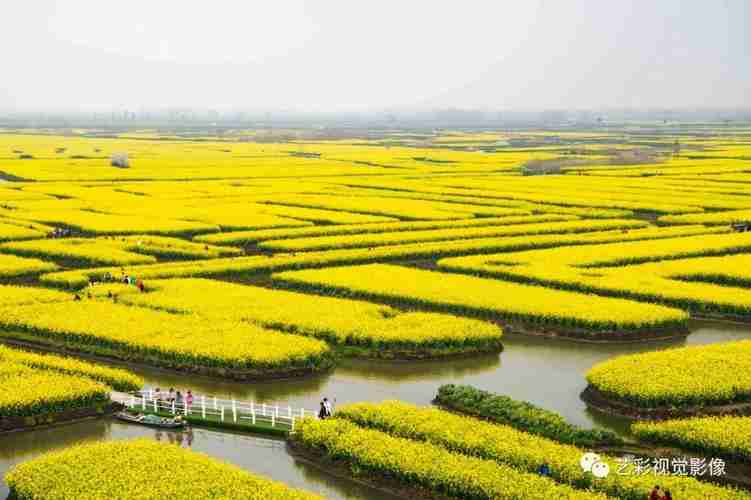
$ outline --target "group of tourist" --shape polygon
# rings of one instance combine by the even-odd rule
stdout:
[[[145,286],[142,280],[133,276],[126,274],[124,268],[121,268],[120,275],[119,277],[109,272],[105,273],[102,278],[102,283],[122,283],[128,285],[136,286],[141,292],[145,292]],[[98,282],[93,277],[89,277],[89,287],[95,286]],[[108,297],[112,297],[112,293],[108,293]]]
[[[52,232],[48,233],[47,236],[49,238],[62,238],[66,237],[71,236],[72,233],[70,229],[60,228],[55,228]]]
[[[103,282],[107,283],[108,282],[123,283],[123,284],[136,286],[141,292],[145,292],[145,286],[142,280],[133,276],[126,274],[124,268],[121,268],[120,272],[120,276],[118,277],[108,272],[103,276]],[[90,285],[93,285],[95,283],[90,277]]]
[[[184,395],[180,390],[175,391],[175,389],[171,387],[165,394],[159,387],[154,389],[151,397],[159,403],[164,402],[170,407],[174,404],[176,407],[181,408],[185,407],[190,408],[194,403],[194,396],[189,388]]]
[[[319,419],[324,419],[333,416],[333,404],[329,401],[327,397],[324,397],[320,403],[320,407],[318,415]]]
[[[126,274],[122,268],[121,270],[121,275],[119,278],[108,272],[102,277],[102,283],[121,283],[135,286],[141,293],[145,292],[145,285],[141,279]],[[117,295],[110,290],[107,293],[107,297],[116,302],[117,300]],[[90,276],[88,286],[93,287],[99,283],[93,278]],[[73,300],[78,301],[82,301],[82,296],[76,293]],[[93,297],[90,290],[87,294],[88,299]]]

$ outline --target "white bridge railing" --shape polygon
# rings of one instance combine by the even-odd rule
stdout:
[[[317,412],[311,410],[284,405],[237,401],[202,395],[195,395],[192,404],[188,405],[184,398],[181,402],[165,399],[164,392],[158,399],[150,389],[145,391],[130,394],[118,393],[112,394],[112,399],[132,409],[158,413],[170,413],[174,415],[181,415],[213,421],[242,424],[264,425],[282,429],[294,430],[295,422],[302,418],[309,417],[318,418]]]

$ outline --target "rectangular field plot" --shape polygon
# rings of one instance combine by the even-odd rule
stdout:
[[[317,270],[287,272],[274,275],[275,279],[287,283],[392,300],[406,304],[415,304],[443,308],[461,313],[479,314],[540,325],[553,325],[563,328],[583,328],[596,335],[600,332],[683,326],[688,316],[680,310],[627,300],[606,298],[540,287],[461,275],[436,272],[390,265],[373,264],[362,266],[348,266]]]
[[[127,265],[155,263],[158,257],[166,259],[204,259],[243,254],[241,250],[231,247],[221,247],[191,242],[176,238],[148,235],[90,238],[66,238],[13,242],[0,244],[0,252],[52,259],[60,259],[69,263],[87,265]]]
[[[747,317],[751,314],[751,289],[738,287],[751,284],[751,252],[751,236],[748,232],[718,235],[705,235],[646,242],[626,242],[603,245],[592,245],[480,256],[459,257],[439,261],[439,266],[449,270],[461,271],[588,292],[632,298],[675,305],[699,313],[715,313],[736,315]]]
[[[6,255],[0,254],[0,277],[9,277],[33,273],[47,272],[56,270],[59,267],[53,263],[47,262],[37,259],[20,257],[12,255]]]
[[[18,217],[47,224],[58,224],[68,226],[84,233],[97,235],[112,234],[136,234],[140,233],[171,234],[206,232],[211,232],[220,230],[217,226],[199,222],[194,222],[150,216],[126,215],[94,212],[85,210],[61,210],[33,211],[21,212]]]
[[[294,197],[274,197],[272,204],[345,211],[366,214],[387,216],[408,220],[441,220],[470,218],[474,216],[467,205],[462,206],[454,204],[422,200],[400,199],[392,199],[377,197],[330,195],[301,195]],[[477,205],[477,210],[481,213],[483,208]]]
[[[34,228],[32,224],[28,224],[26,225],[5,223],[1,218],[0,220],[0,242],[7,241],[31,239],[44,237],[46,233]]]
[[[464,240],[494,237],[556,233],[571,233],[601,231],[611,229],[629,229],[641,227],[645,225],[637,221],[617,220],[580,220],[557,222],[555,216],[541,216],[551,219],[544,222],[525,224],[514,224],[514,218],[509,218],[506,224],[496,227],[491,226],[475,228],[443,229],[388,233],[382,233],[371,235],[352,235],[264,241],[258,246],[262,248],[275,251],[302,251],[385,246],[389,245],[448,240]]]
[[[356,224],[326,225],[300,228],[260,230],[256,231],[235,231],[227,233],[201,235],[193,238],[197,241],[220,244],[245,244],[268,240],[330,236],[385,233],[392,232],[429,230],[434,229],[451,229],[490,226],[530,222],[573,220],[576,216],[546,214],[540,215],[497,217],[493,217],[451,221],[410,221],[387,223]]]
[[[675,224],[695,224],[718,225],[727,225],[735,223],[751,223],[751,209],[745,210],[732,210],[719,212],[695,214],[676,215],[659,217],[660,222]]]
[[[200,261],[161,263],[128,267],[128,272],[141,278],[214,277],[233,274],[237,277],[283,270],[324,267],[334,265],[415,259],[436,258],[445,256],[520,250],[532,248],[546,248],[567,245],[579,245],[608,242],[658,239],[685,234],[723,233],[728,229],[720,228],[706,228],[702,226],[678,226],[673,228],[662,228],[648,227],[626,230],[596,231],[589,233],[580,233],[489,238],[387,246],[371,248],[335,250],[297,254],[288,253],[271,256],[257,256],[211,259]],[[42,283],[74,288],[84,286],[91,277],[99,279],[108,273],[119,273],[121,269],[113,267],[96,268],[66,271],[45,274],[41,278]],[[643,222],[637,221],[637,227],[647,226]]]
[[[150,281],[147,294],[133,293],[120,295],[120,301],[145,307],[183,313],[197,313],[205,317],[220,320],[245,321],[269,328],[279,328],[293,333],[320,338],[332,343],[372,348],[376,356],[379,349],[399,350],[417,357],[430,351],[433,356],[442,350],[446,353],[491,350],[499,346],[501,331],[496,325],[476,320],[435,313],[405,312],[393,308],[360,301],[312,295],[289,291],[262,288],[201,279]]]
[[[113,303],[104,299],[84,299],[84,300],[0,307],[0,336],[109,356],[125,360],[150,363],[170,368],[229,376],[245,377],[263,371],[313,370],[327,359],[328,348],[323,342],[309,338],[272,331],[247,323],[211,320],[197,315],[174,314]]]

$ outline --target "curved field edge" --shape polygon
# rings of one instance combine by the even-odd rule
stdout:
[[[0,344],[0,432],[22,430],[38,426],[54,425],[64,422],[102,415],[111,409],[110,393],[113,387],[123,391],[140,389],[144,383],[142,379],[122,369],[97,365],[76,359],[49,354],[44,354],[13,348]]]
[[[678,407],[667,405],[656,407],[640,407],[602,393],[590,384],[580,393],[580,397],[590,408],[605,414],[637,420],[665,420],[679,418],[690,418],[715,415],[720,416],[728,415],[751,416],[751,402],[737,402],[733,403]]]
[[[486,499],[496,498],[519,499],[567,498],[574,499],[606,499],[605,495],[584,491],[579,491],[567,485],[558,484],[549,479],[486,459],[464,455],[433,444],[390,435],[378,430],[361,427],[351,422],[337,418],[324,420],[304,419],[290,436],[291,443],[307,450],[348,466],[354,475],[374,476],[379,479],[393,479],[411,485],[415,485],[448,497]]]
[[[141,377],[123,369],[110,367],[87,362],[76,358],[59,356],[54,354],[34,352],[29,350],[8,347],[2,344],[2,339],[0,339],[0,363],[9,363],[20,364],[35,369],[46,370],[63,374],[89,378],[104,384],[116,390],[125,392],[138,390],[143,387],[144,381]]]
[[[302,289],[321,291],[330,295],[392,301],[403,307],[421,307],[463,315],[515,322],[534,327],[553,328],[562,334],[569,333],[605,339],[610,332],[654,333],[662,331],[687,332],[688,315],[681,310],[629,301],[592,296],[540,287],[476,278],[460,274],[444,273],[384,264],[371,264],[362,266],[346,266],[320,270],[293,271],[273,274],[273,279],[278,284]],[[590,317],[582,304],[597,300],[601,302],[603,307],[610,306],[607,318]],[[621,320],[611,311],[617,306],[627,317]],[[357,276],[370,276],[367,283],[360,282]],[[524,301],[524,296],[535,296],[536,302]]]
[[[588,450],[524,432],[503,424],[498,424],[429,407],[422,407],[398,401],[385,401],[381,403],[360,403],[348,405],[338,409],[335,420],[340,419],[351,421],[354,425],[380,431],[391,436],[424,442],[447,449],[453,452],[486,459],[535,474],[542,463],[549,463],[552,479],[582,489],[592,489],[616,498],[641,500],[654,484],[654,477],[633,474],[627,475],[611,474],[602,479],[595,479],[589,472],[584,472],[579,464],[580,458]],[[679,476],[660,476],[660,483],[682,499],[731,498],[751,498],[751,492],[740,490],[733,487],[720,487],[691,477]],[[611,471],[615,471],[619,465],[616,456],[601,454],[601,461],[609,465]]]
[[[729,460],[751,463],[751,417],[723,416],[710,416],[697,418],[670,420],[662,422],[637,422],[631,425],[631,431],[641,440],[652,443],[671,446],[678,446],[685,449],[694,450],[707,455],[711,454],[723,457]]]
[[[296,254],[282,254],[271,257],[248,256],[231,259],[210,259],[202,261],[163,263],[128,267],[129,272],[145,279],[177,277],[195,277],[254,276],[261,273],[344,265],[428,258],[432,259],[471,254],[489,254],[570,245],[578,245],[612,241],[661,239],[677,232],[669,228],[658,231],[654,228],[634,229],[625,234],[620,231],[606,231],[578,234],[557,234],[540,236],[505,238],[490,238],[474,240],[443,242],[428,244],[413,244],[379,247],[368,249],[352,249]],[[99,280],[108,273],[117,273],[121,269],[117,267],[99,267],[95,268],[45,273],[41,277],[41,282],[53,286],[76,289],[85,286],[90,279]],[[707,229],[690,227],[690,232],[703,232]]]
[[[133,487],[137,487],[141,495],[151,498],[194,498],[198,500],[213,498],[245,498],[251,500],[259,500],[271,498],[293,500],[321,500],[319,496],[299,490],[292,489],[281,483],[252,474],[236,466],[221,462],[206,455],[152,440],[139,439],[77,445],[58,451],[51,452],[15,466],[6,476],[14,500],[41,500],[57,498],[85,498],[89,497],[119,499],[130,498]],[[165,471],[170,471],[166,478]]]
[[[126,287],[110,286],[94,287],[94,294],[99,297],[118,292],[118,301],[130,305],[178,315],[198,314],[207,318],[229,319],[291,334],[315,338],[329,343],[337,352],[347,355],[392,359],[427,359],[481,352],[493,352],[501,349],[502,330],[492,323],[450,315],[401,310],[372,303],[298,292],[203,279],[174,279],[150,282],[147,293],[137,293]]]
[[[0,418],[0,434],[33,430],[68,424],[93,418],[99,418],[108,414],[115,410],[116,406],[108,402],[98,402],[92,404],[57,412],[49,412],[37,415],[32,415],[24,417],[6,417]]]
[[[439,387],[433,403],[443,408],[467,415],[506,425],[563,443],[587,447],[622,445],[625,441],[612,431],[600,429],[584,429],[568,423],[560,414],[537,406],[528,402],[515,400],[507,396],[496,394],[467,385],[446,384]]]
[[[723,413],[746,413],[751,402],[751,341],[737,341],[726,343],[686,347],[619,356],[594,365],[586,374],[588,385],[581,397],[589,404],[611,413],[625,414],[640,418],[667,418],[673,416],[688,416]]]
[[[315,374],[330,370],[335,364],[334,358],[330,353],[321,357],[318,363],[310,363],[306,366],[270,368],[262,368],[241,370],[223,367],[194,364],[177,363],[159,356],[143,354],[138,355],[130,353],[119,344],[109,345],[101,345],[65,339],[61,340],[49,335],[49,331],[36,329],[25,332],[18,329],[0,329],[0,337],[14,341],[19,341],[19,345],[50,350],[56,353],[71,355],[91,355],[102,360],[111,360],[123,362],[135,366],[164,369],[178,373],[203,375],[218,378],[226,378],[241,381],[263,380],[291,378]]]

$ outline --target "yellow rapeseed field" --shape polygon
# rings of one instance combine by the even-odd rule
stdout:
[[[0,360],[0,419],[14,417],[27,417],[60,412],[73,409],[90,408],[108,401],[110,388],[89,378],[69,375],[47,370],[36,370],[22,364]]]
[[[661,422],[637,422],[631,426],[632,431],[639,439],[660,444],[675,445],[688,449],[692,449],[708,455],[718,455],[734,460],[751,461],[751,417],[727,416],[711,416],[707,417],[672,420]]]
[[[138,498],[195,499],[241,498],[251,500],[313,500],[322,498],[313,494],[289,488],[282,484],[247,472],[234,465],[226,464],[199,453],[186,450],[171,444],[163,444],[146,439],[77,445],[60,451],[52,452],[16,466],[5,477],[13,495],[19,500],[57,500],[83,498],[131,499],[136,489]]]
[[[41,416],[73,409],[89,408],[103,404],[109,400],[109,392],[112,388],[123,391],[139,390],[144,385],[141,378],[121,369],[111,368],[77,360],[73,358],[29,352],[0,345],[0,421],[7,418]]]
[[[748,221],[751,210],[748,129],[692,133],[665,128],[647,136],[621,131],[395,131],[358,138],[324,139],[328,131],[226,130],[221,134],[154,130],[57,132],[41,129],[0,133],[0,337],[194,373],[240,378],[308,375],[331,367],[339,355],[364,354],[410,359],[499,350],[502,322],[510,331],[602,341],[688,333],[690,316],[751,319],[751,234],[734,232],[731,223]],[[357,422],[304,422],[299,430],[302,442],[368,470],[458,496],[521,498],[536,490],[541,498],[642,498],[652,485],[637,479],[613,477],[584,492],[590,481],[576,467],[579,450],[498,426],[441,412],[390,403],[342,409],[341,416]],[[750,401],[749,340],[708,346],[652,351],[605,360],[590,369],[586,380],[606,396],[642,408],[701,406]],[[0,348],[0,387],[19,387],[0,393],[0,412],[21,416],[105,401],[108,389],[133,390],[143,383],[138,377],[68,359]],[[128,447],[81,448],[22,473],[20,468],[10,476],[20,499],[45,494],[75,499],[79,487],[102,488],[102,495],[116,498],[124,490],[110,460],[91,458],[106,451],[141,459],[124,478],[143,482],[152,471],[140,466],[163,452],[143,443]],[[744,458],[745,421],[706,419],[635,428],[650,438]],[[192,490],[198,498],[224,495],[226,484],[260,497],[297,495],[223,469],[210,469],[217,490]],[[659,479],[679,498],[748,498],[746,494],[684,478]],[[64,465],[72,459],[98,467],[112,481],[92,485]],[[213,465],[182,455],[167,462],[197,476]],[[553,462],[555,482],[531,474],[545,457]],[[113,167],[112,154],[128,153],[129,168]],[[154,494],[167,498],[181,493],[168,484]],[[126,275],[144,284],[144,291],[123,282]],[[426,455],[447,466],[425,465]]]
[[[353,469],[397,479],[413,486],[419,486],[458,498],[540,500],[552,498],[579,499],[606,499],[606,495],[584,491],[578,491],[566,485],[561,485],[534,473],[526,472],[507,465],[450,451],[440,446],[392,436],[382,432],[362,428],[342,419],[318,420],[307,419],[300,423],[293,438],[305,446],[336,459],[345,459],[353,464]]]
[[[562,328],[583,328],[595,332],[684,326],[688,315],[677,309],[620,299],[601,297],[489,279],[381,264],[362,266],[346,266],[326,269],[288,272],[273,275],[279,281],[306,286],[311,286],[392,299],[409,304],[421,304],[447,308],[453,311],[497,316],[507,319]]]
[[[103,383],[117,390],[124,391],[133,391],[141,389],[144,381],[139,377],[125,370],[82,361],[69,357],[47,354],[43,354],[7,347],[0,344],[0,362],[23,365],[33,368],[90,378]]]
[[[189,371],[201,369],[216,374],[225,374],[233,370],[241,373],[301,369],[313,370],[328,365],[329,348],[322,341],[265,329],[246,322],[232,321],[218,321],[197,315],[174,314],[113,303],[107,300],[94,298],[81,301],[72,301],[16,306],[3,306],[0,310],[0,326],[3,336],[112,356],[121,359],[153,363],[163,366]]]
[[[621,356],[595,365],[588,372],[586,376],[589,383],[607,396],[641,407],[673,407],[709,405],[747,401],[751,398],[751,341],[740,341],[721,344],[688,347]]]
[[[242,254],[241,250],[227,246],[219,247],[212,245],[195,243],[176,238],[150,235],[89,238],[73,238],[20,241],[0,244],[0,252],[12,253],[24,256],[63,260],[67,263],[79,263],[92,266],[103,265],[131,265],[157,262],[157,258],[198,259],[216,258]]]
[[[446,269],[477,273],[484,275],[581,291],[661,302],[700,312],[726,313],[746,317],[751,315],[751,292],[745,285],[751,282],[751,233],[732,233],[728,234],[711,234],[663,239],[658,241],[641,241],[567,247],[480,256],[461,257],[441,260],[439,266]]]
[[[323,339],[336,344],[366,347],[372,355],[384,355],[383,350],[408,352],[417,357],[422,349],[436,355],[441,349],[450,355],[454,350],[467,351],[496,349],[500,345],[501,329],[491,323],[443,314],[403,311],[362,301],[312,295],[295,292],[235,284],[203,279],[181,279],[150,282],[149,292],[144,294],[123,294],[121,300],[126,303],[184,313],[194,313],[221,321],[245,321],[269,328],[278,328],[291,332]]]
[[[433,408],[426,408],[396,401],[388,401],[381,403],[360,403],[341,408],[337,412],[337,419],[349,420],[360,426],[376,429],[394,436],[428,443],[456,452],[493,461],[533,474],[542,463],[550,464],[552,477],[555,481],[578,488],[594,490],[613,497],[635,500],[642,500],[653,485],[655,477],[640,475],[620,475],[612,473],[605,478],[597,479],[582,470],[579,461],[585,450],[520,431],[505,425],[491,423]],[[660,484],[681,499],[751,499],[751,493],[712,485],[687,476],[660,477]],[[383,440],[374,437],[365,449],[374,453],[381,448]],[[601,455],[602,460],[609,464],[612,472],[618,470],[615,457]],[[329,438],[347,443],[346,437]],[[332,432],[336,432],[337,426],[331,424]],[[325,429],[327,423],[318,425]],[[399,451],[395,451],[394,456],[399,457]],[[395,446],[392,450],[402,450]]]

